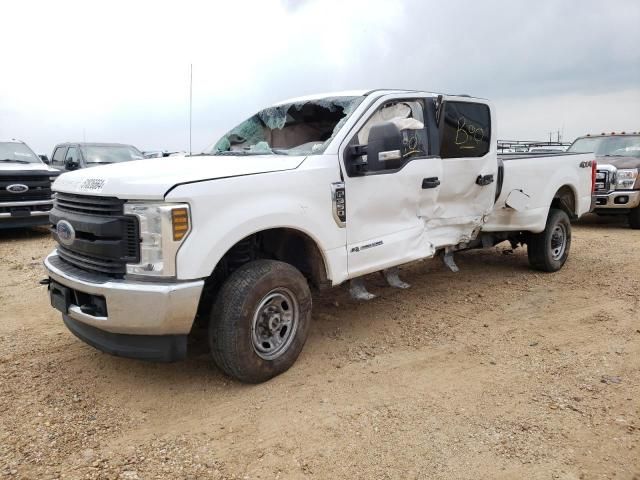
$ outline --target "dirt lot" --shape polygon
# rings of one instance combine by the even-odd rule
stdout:
[[[459,275],[448,272],[435,260],[404,267],[402,278],[413,285],[407,292],[385,287],[379,276],[369,278],[370,289],[380,296],[367,304],[351,301],[342,288],[315,296],[314,325],[305,350],[292,370],[261,386],[247,386],[231,381],[215,369],[205,352],[196,350],[187,361],[167,366],[106,356],[79,341],[65,329],[59,315],[49,307],[45,289],[36,282],[44,276],[40,260],[53,246],[47,233],[37,232],[0,232],[0,474],[10,478],[332,478],[545,479],[640,478],[640,233],[610,220],[590,218],[575,227],[571,259],[560,273],[548,275],[528,271],[525,252],[479,251],[458,255]]]

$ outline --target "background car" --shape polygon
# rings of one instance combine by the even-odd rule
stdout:
[[[0,140],[0,229],[44,225],[49,224],[49,213],[53,203],[52,198],[51,183],[60,172],[49,167],[42,160],[27,144],[22,141],[14,139]]]
[[[142,152],[132,145],[113,143],[90,143],[81,142],[77,143],[67,143],[59,144],[54,148],[50,164],[53,167],[59,170],[67,171],[107,164],[144,159]]]

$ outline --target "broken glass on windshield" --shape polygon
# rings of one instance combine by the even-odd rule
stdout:
[[[207,153],[236,155],[265,154],[309,155],[322,153],[350,115],[365,97],[359,96],[337,96],[285,104],[267,108],[246,120],[222,137]]]

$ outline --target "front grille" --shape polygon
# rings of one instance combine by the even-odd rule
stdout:
[[[138,221],[136,217],[124,215],[124,201],[113,197],[98,197],[63,193],[57,192],[54,199],[54,206],[50,215],[54,237],[59,242],[58,251],[61,260],[85,271],[104,274],[114,277],[122,277],[126,272],[126,263],[138,263],[140,238]],[[56,226],[61,219],[71,223],[76,237],[70,245],[62,244],[57,236]]]
[[[611,189],[612,172],[608,170],[597,170],[596,174],[595,189],[595,193],[608,193]]]
[[[72,194],[62,193],[55,193],[55,202],[56,208],[62,211],[92,215],[118,216],[123,214],[123,210],[124,200],[110,197],[98,197]]]
[[[15,175],[0,175],[0,203],[5,202],[20,202],[42,200],[50,200],[52,195],[50,177],[50,173],[44,174],[41,172],[30,174],[23,173]],[[12,185],[23,185],[29,188],[24,192],[13,193],[6,188]]]

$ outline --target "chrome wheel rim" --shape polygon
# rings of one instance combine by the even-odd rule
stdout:
[[[554,227],[552,232],[551,239],[551,252],[553,260],[560,260],[563,256],[565,254],[568,236],[566,226],[563,224],[559,224]]]
[[[299,307],[295,296],[289,289],[279,287],[273,290],[263,297],[254,313],[252,327],[252,341],[254,350],[258,356],[266,360],[274,360],[285,353],[293,341],[298,327],[299,313]]]

